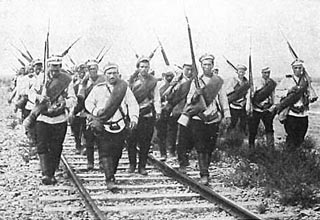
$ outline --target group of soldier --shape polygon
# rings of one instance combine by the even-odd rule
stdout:
[[[61,76],[70,74],[62,69],[62,57],[53,56],[47,60],[45,74],[42,70],[44,66],[40,60],[34,60],[26,70],[22,68],[16,81],[15,106],[22,109],[22,119],[27,121],[26,132],[37,148],[41,167],[43,184],[56,184],[55,172],[59,164],[63,143],[69,121],[75,140],[77,153],[85,153],[87,157],[87,169],[92,170],[94,166],[94,152],[97,145],[101,170],[105,173],[107,187],[111,190],[115,188],[115,174],[124,147],[127,148],[130,165],[127,172],[133,173],[137,170],[140,175],[149,175],[145,169],[155,127],[159,138],[160,159],[164,161],[169,157],[177,156],[179,164],[179,171],[185,174],[189,165],[188,152],[194,148],[197,153],[200,173],[200,183],[207,185],[209,181],[209,169],[212,153],[216,147],[220,124],[226,124],[229,131],[237,129],[244,134],[248,131],[249,148],[254,148],[258,127],[261,119],[265,128],[266,142],[269,147],[274,147],[274,137],[273,120],[276,114],[280,114],[287,136],[287,147],[293,151],[299,148],[304,139],[308,126],[308,111],[310,101],[316,101],[310,98],[310,82],[306,79],[303,61],[297,59],[291,65],[293,73],[285,76],[278,85],[270,76],[271,72],[270,67],[262,67],[261,76],[256,79],[251,89],[246,73],[248,68],[244,65],[236,65],[236,75],[230,80],[224,81],[214,68],[215,56],[205,53],[199,60],[202,72],[198,76],[194,74],[194,66],[189,63],[184,63],[179,71],[171,69],[163,73],[161,81],[156,78],[150,67],[151,58],[142,56],[137,60],[136,69],[128,81],[123,80],[117,64],[108,62],[102,69],[103,75],[99,73],[100,64],[95,60],[90,60],[78,66],[73,73],[71,82],[64,85],[55,98],[48,97],[47,92],[51,89],[50,84],[63,84],[59,79],[66,79]],[[45,106],[36,117],[36,124],[31,126],[28,118],[39,104]],[[140,159],[137,163],[137,153]]]

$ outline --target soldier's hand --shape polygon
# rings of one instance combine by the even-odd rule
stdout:
[[[44,95],[39,95],[38,94],[37,99],[39,102],[40,103],[47,103],[51,100],[50,99],[48,96]]]
[[[137,122],[133,121],[130,121],[129,128],[132,130],[136,128],[137,126]]]

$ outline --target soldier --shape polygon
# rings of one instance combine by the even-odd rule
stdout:
[[[96,133],[97,142],[99,154],[99,159],[103,167],[106,179],[107,189],[111,190],[115,188],[115,179],[114,175],[116,172],[119,160],[121,157],[125,139],[126,137],[126,127],[128,116],[130,120],[129,127],[131,129],[135,128],[138,122],[139,112],[139,106],[132,92],[125,81],[121,80],[117,64],[109,63],[103,69],[108,81],[97,84],[92,90],[86,99],[85,104],[86,109],[95,117],[103,117],[104,119],[99,121],[103,124],[102,130]],[[113,107],[113,111],[109,110]],[[126,115],[127,112],[130,115]]]
[[[284,125],[285,130],[287,134],[286,140],[287,148],[291,151],[296,151],[300,147],[304,140],[308,127],[308,114],[310,99],[308,91],[310,87],[309,83],[306,78],[305,71],[302,60],[296,60],[290,65],[292,66],[293,74],[286,75],[285,79],[282,79],[277,88],[276,94],[276,98],[281,101],[277,105],[276,109],[279,114],[279,119]]]
[[[89,72],[89,75],[86,75],[82,81],[80,86],[79,87],[78,97],[79,103],[84,103],[94,86],[105,81],[106,79],[104,75],[98,75],[99,65],[98,67],[98,62],[95,60],[89,60],[86,64],[88,68]],[[87,157],[87,169],[91,171],[94,167],[94,147],[96,140],[96,138],[93,133],[90,129],[86,129],[84,133],[85,145]]]
[[[167,149],[166,144],[167,136],[168,122],[169,118],[165,111],[161,111],[161,115],[159,120],[157,121],[156,126],[157,132],[157,136],[159,140],[160,155],[161,155],[160,159],[161,161],[165,161],[167,157]],[[164,108],[166,104],[167,100],[167,96],[170,89],[170,84],[174,77],[174,73],[170,70],[164,73],[163,74],[163,79],[159,84],[161,103],[161,107]]]
[[[226,124],[229,124],[230,118],[230,113],[226,93],[223,87],[223,80],[218,76],[214,74],[212,70],[214,66],[214,56],[210,54],[205,54],[199,58],[203,72],[203,74],[199,80],[200,88],[197,88],[194,79],[187,97],[187,103],[185,109],[186,112],[190,112],[191,118],[190,125],[191,133],[194,139],[195,148],[197,152],[200,171],[200,183],[208,186],[209,176],[209,168],[211,160],[211,155],[215,147],[218,135],[220,122],[224,119]],[[193,102],[199,102],[201,94],[203,97],[206,105],[203,111],[197,112],[198,107],[196,105],[192,105]],[[196,115],[191,113],[196,112]]]
[[[139,120],[136,131],[135,129],[128,139],[128,149],[129,159],[130,165],[128,171],[130,173],[134,173],[136,168],[136,158],[137,150],[136,148],[139,144],[139,161],[138,172],[143,175],[147,175],[146,169],[147,157],[150,147],[151,138],[152,138],[155,121],[160,118],[161,109],[161,105],[159,88],[157,84],[157,79],[152,76],[149,72],[150,68],[150,58],[141,56],[138,60],[136,65],[138,73],[138,76],[131,77],[130,82],[130,86],[137,101],[139,105]]]
[[[70,83],[65,91],[60,94],[54,102],[49,102],[47,97],[34,92],[33,94],[39,101],[39,103],[46,103],[47,107],[37,118],[36,130],[37,140],[37,152],[39,156],[41,169],[43,177],[42,182],[43,184],[48,185],[54,184],[57,182],[54,176],[55,172],[59,165],[61,153],[63,147],[63,143],[67,129],[67,122],[68,116],[66,112],[74,107],[76,103],[76,98],[74,92],[72,83]],[[53,56],[48,59],[48,73],[46,74],[48,78],[47,83],[57,78],[58,75],[63,74],[68,74],[63,70],[61,69],[62,63],[61,57],[57,56]],[[47,89],[47,87],[50,83],[37,85],[37,90]]]
[[[265,127],[266,139],[267,146],[274,147],[274,138],[273,121],[274,115],[272,112],[275,105],[274,98],[275,100],[275,91],[276,83],[270,76],[271,71],[269,67],[264,67],[261,71],[262,77],[257,80],[254,84],[254,91],[252,101],[252,115],[249,119],[248,125],[249,127],[249,148],[254,148],[255,142],[255,138],[257,134],[257,130],[261,119]],[[247,102],[246,109],[248,113],[250,110],[250,102]]]
[[[77,105],[75,108],[74,112],[74,116],[70,122],[71,130],[75,139],[76,147],[76,154],[84,154],[85,152],[83,147],[81,141],[82,136],[85,129],[85,125],[86,119],[84,114],[82,114],[84,107],[83,98],[77,95]],[[81,83],[85,76],[86,72],[86,66],[85,64],[81,64],[76,68],[76,72],[73,79],[75,94],[78,94]]]
[[[231,123],[228,130],[233,129],[237,126],[237,124],[239,120],[239,125],[240,131],[244,134],[246,134],[246,106],[248,90],[250,86],[248,80],[245,76],[247,68],[246,66],[240,64],[236,66],[237,70],[237,77],[233,77],[230,81],[226,87],[226,90],[228,98],[230,108],[231,118]]]
[[[40,59],[35,59],[32,64],[32,68],[34,69],[34,72],[31,71],[28,75],[26,89],[26,93],[28,97],[28,100],[26,104],[25,108],[23,112],[24,116],[24,119],[29,115],[31,111],[35,106],[35,104],[36,100],[32,100],[32,93],[33,93],[38,80],[39,75],[42,71],[42,63]],[[29,155],[33,157],[36,153],[36,125],[28,130],[26,130],[26,134],[29,140],[30,144],[30,148]]]
[[[190,89],[191,81],[193,76],[192,71],[192,64],[183,64],[182,75],[180,75],[174,88],[172,94],[168,96],[168,103],[172,105],[172,111],[171,116],[169,120],[169,140],[172,145],[168,145],[169,152],[173,153],[175,151],[169,146],[174,146],[177,139],[177,147],[176,145],[177,151],[178,159],[180,167],[179,166],[179,171],[186,174],[186,168],[189,164],[188,156],[188,152],[190,152],[194,145],[193,139],[190,128],[181,125],[177,123],[180,116],[186,103],[187,95]]]

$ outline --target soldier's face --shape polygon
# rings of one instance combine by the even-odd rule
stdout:
[[[150,66],[149,62],[140,62],[139,65],[138,69],[139,69],[140,74],[143,76],[147,76],[150,68]]]
[[[201,64],[203,71],[204,75],[211,77],[213,75],[212,70],[214,66],[212,60],[210,59],[206,59],[204,60],[203,60]]]
[[[91,65],[93,66],[89,66],[89,71],[90,77],[94,79],[95,78],[98,76],[98,66],[96,65]]]
[[[119,78],[120,80],[120,77],[119,72],[117,68],[113,68],[106,70],[104,74],[106,75],[108,82],[112,85],[116,83]]]
[[[173,79],[174,75],[166,75],[165,78],[168,82],[171,82]]]
[[[266,71],[268,72],[262,72],[262,78],[266,80],[267,79],[270,77],[270,71]]]
[[[82,79],[83,79],[85,75],[85,71],[84,70],[80,70],[78,74],[79,78]]]
[[[292,67],[294,75],[298,77],[301,75],[302,75],[303,67],[302,65],[297,65]]]
[[[35,72],[37,75],[41,72],[42,68],[42,65],[36,65],[35,68]]]
[[[237,72],[238,76],[239,79],[243,79],[244,75],[245,75],[246,71],[242,70],[238,70]]]
[[[192,67],[190,66],[184,66],[183,68],[183,72],[185,77],[190,78],[192,77]]]

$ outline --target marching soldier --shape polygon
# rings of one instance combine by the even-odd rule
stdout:
[[[199,60],[204,74],[199,79],[200,88],[197,90],[194,79],[187,97],[186,111],[191,112],[196,111],[197,107],[191,104],[197,96],[202,95],[206,104],[205,110],[192,116],[190,123],[191,133],[194,139],[195,148],[197,152],[200,171],[200,183],[208,186],[209,176],[209,168],[211,160],[211,155],[215,147],[218,135],[220,122],[223,120],[228,124],[230,120],[230,113],[226,93],[223,88],[223,80],[218,76],[214,74],[212,70],[214,66],[214,56],[210,54],[202,55]]]
[[[74,116],[70,122],[71,130],[73,134],[75,140],[76,146],[76,154],[84,153],[84,149],[81,142],[81,139],[85,129],[86,119],[84,115],[82,112],[84,108],[84,106],[83,99],[77,95],[77,105],[74,110]],[[78,94],[81,83],[85,76],[86,72],[86,66],[85,64],[81,64],[76,68],[76,72],[73,79],[75,94]]]
[[[266,67],[261,70],[262,77],[257,80],[254,84],[254,94],[252,100],[252,115],[248,123],[249,129],[249,147],[254,149],[256,135],[260,120],[263,122],[265,129],[267,146],[274,147],[274,138],[273,121],[274,115],[272,112],[275,105],[274,104],[276,83],[270,76],[271,71],[269,67]],[[247,102],[246,111],[249,112],[251,107],[249,106],[250,102]]]
[[[55,172],[59,165],[63,144],[67,129],[67,121],[68,117],[67,112],[71,110],[76,104],[76,98],[74,92],[72,83],[70,83],[64,91],[58,96],[56,100],[49,101],[49,100],[46,96],[35,93],[33,94],[41,104],[45,103],[46,107],[37,118],[36,126],[37,144],[37,152],[39,156],[41,169],[43,177],[41,182],[46,185],[54,184],[57,182],[54,176]],[[53,56],[48,59],[48,71],[47,75],[48,79],[46,84],[37,85],[37,90],[40,91],[43,89],[47,90],[50,83],[59,78],[59,75],[68,74],[63,70],[61,69],[62,63],[61,57],[57,56]],[[66,82],[57,82],[62,85]]]
[[[147,175],[146,169],[145,169],[147,161],[147,155],[150,148],[150,144],[153,133],[155,121],[160,118],[161,109],[161,105],[159,88],[157,84],[157,79],[152,76],[149,72],[150,68],[150,59],[147,57],[140,57],[136,64],[138,75],[130,78],[130,87],[139,105],[139,121],[137,127],[137,129],[133,131],[127,141],[128,143],[128,149],[129,159],[130,165],[128,171],[130,173],[134,173],[136,168],[136,163],[137,145],[139,145],[139,161],[138,172],[143,175]]]
[[[237,77],[233,77],[229,83],[226,87],[226,91],[227,93],[231,116],[231,123],[229,127],[229,129],[233,129],[237,126],[238,120],[239,122],[239,126],[240,130],[244,135],[246,132],[246,109],[247,95],[249,87],[250,87],[248,79],[245,76],[247,68],[246,66],[240,64],[236,66],[237,70]]]
[[[171,116],[169,120],[169,137],[171,141],[173,147],[177,139],[177,147],[176,145],[177,151],[178,159],[180,167],[179,166],[179,171],[186,174],[186,168],[189,164],[188,156],[188,152],[194,147],[194,143],[190,128],[181,125],[177,123],[178,120],[183,110],[186,103],[187,96],[189,92],[192,79],[193,76],[192,71],[192,65],[185,63],[183,66],[182,72],[181,79],[179,79],[176,85],[173,89],[172,93],[168,98],[168,103],[173,105],[172,110]],[[172,154],[175,150],[171,150]],[[170,153],[170,147],[169,150]]]
[[[295,151],[300,147],[304,140],[304,138],[308,128],[308,113],[310,100],[309,93],[308,93],[310,85],[306,78],[305,74],[305,70],[303,65],[304,61],[296,59],[291,65],[294,74],[287,75],[279,84],[276,94],[276,98],[280,99],[280,101],[277,105],[276,110],[279,115],[279,119],[284,125],[285,130],[287,134],[286,141],[287,146],[288,150]]]
[[[167,115],[165,111],[161,111],[161,115],[159,120],[157,121],[156,126],[157,132],[157,136],[159,140],[160,155],[161,155],[160,159],[161,161],[165,161],[167,157],[167,144],[168,124],[169,116]],[[163,79],[159,84],[160,95],[161,101],[161,108],[165,107],[167,100],[167,96],[170,89],[170,84],[174,77],[174,73],[170,70],[164,73],[163,74]]]
[[[95,60],[89,60],[86,65],[87,65],[89,71],[89,75],[86,75],[82,81],[80,86],[79,87],[78,98],[80,105],[84,106],[85,101],[88,96],[95,85],[96,85],[105,81],[106,80],[105,76],[101,75],[98,75],[98,68],[99,70],[98,62]],[[91,171],[94,167],[94,147],[96,140],[96,138],[93,133],[90,129],[85,129],[84,134],[85,144],[87,159],[87,169]],[[80,111],[80,110],[75,109],[75,110]]]
[[[97,84],[92,90],[85,101],[85,107],[93,116],[104,119],[99,119],[100,123],[102,123],[102,127],[100,131],[95,133],[96,135],[99,154],[99,159],[103,167],[106,179],[107,188],[111,190],[115,188],[115,179],[114,175],[116,172],[119,160],[121,157],[125,139],[126,137],[126,124],[129,123],[129,128],[131,129],[135,128],[138,122],[139,112],[139,106],[132,92],[125,81],[121,80],[117,64],[108,63],[104,69],[104,73],[108,81]],[[128,116],[130,120],[128,123]]]

